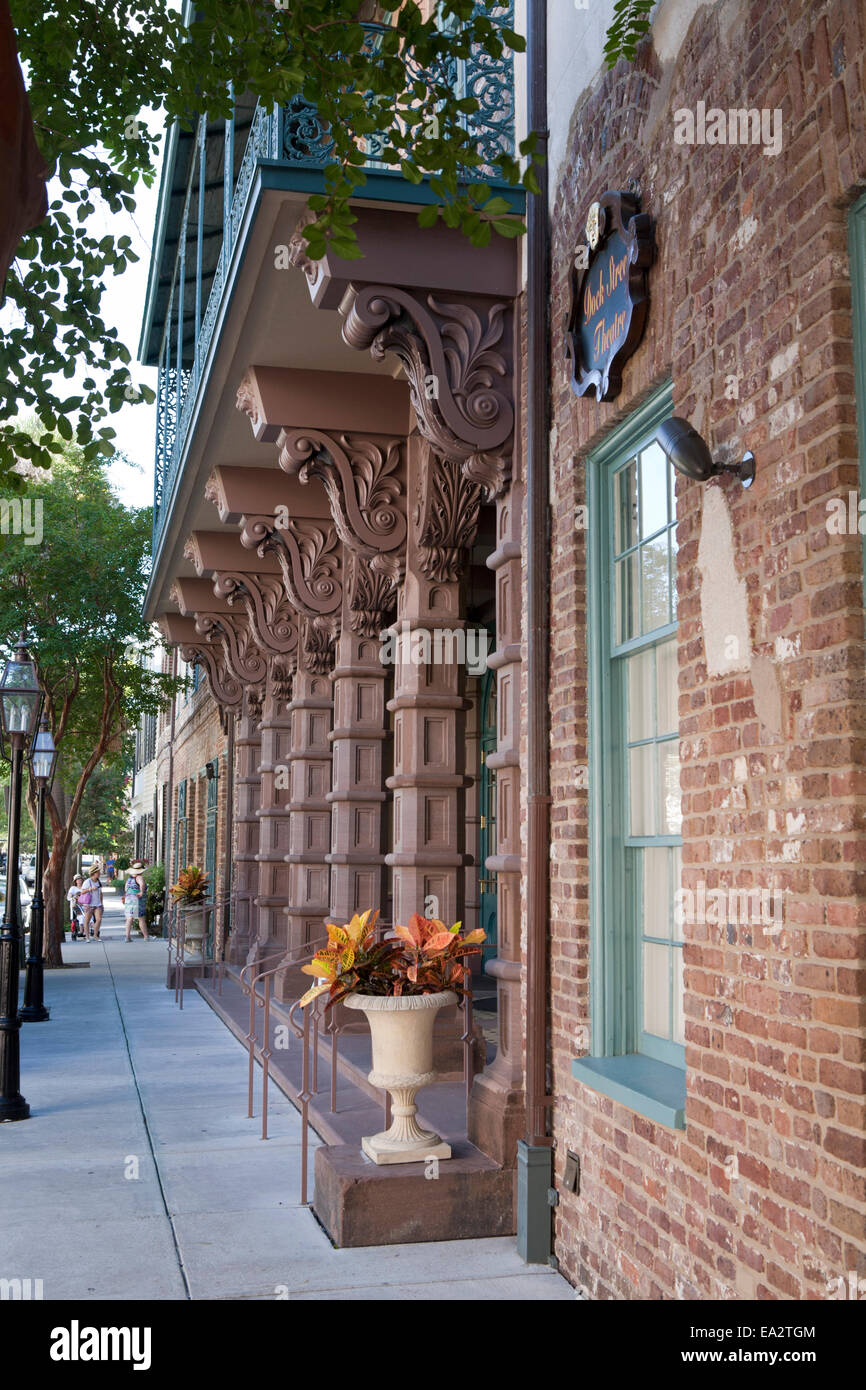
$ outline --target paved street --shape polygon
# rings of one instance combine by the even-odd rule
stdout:
[[[124,942],[119,900],[107,895],[101,942],[66,944],[66,962],[90,961],[89,968],[47,972],[45,993],[52,1020],[22,1030],[22,1091],[32,1107],[30,1120],[0,1127],[0,1183],[5,1194],[0,1219],[0,1277],[42,1279],[45,1299],[384,1299],[572,1300],[575,1292],[557,1273],[521,1263],[512,1238],[336,1251],[310,1211],[299,1205],[300,1119],[275,1089],[271,1096],[271,1140],[259,1140],[259,1121],[246,1119],[246,1054],[196,992],[188,991],[182,1013],[165,987],[166,943]]]

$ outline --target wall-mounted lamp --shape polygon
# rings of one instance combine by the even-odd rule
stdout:
[[[692,480],[706,482],[712,477],[728,472],[736,474],[744,487],[748,488],[755,479],[755,459],[750,450],[745,453],[741,462],[737,464],[715,464],[706,442],[688,421],[679,417],[669,417],[657,430],[656,439],[670,462],[678,471]]]

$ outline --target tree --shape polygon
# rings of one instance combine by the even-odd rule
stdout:
[[[133,847],[129,808],[129,787],[133,761],[131,740],[124,737],[124,747],[119,755],[106,755],[88,780],[78,813],[77,825],[84,850],[105,857],[116,851],[131,853]]]
[[[215,119],[233,114],[233,93],[254,92],[263,102],[286,102],[298,96],[315,103],[333,138],[331,162],[323,173],[323,191],[310,200],[317,217],[306,230],[310,256],[320,258],[329,242],[344,257],[358,254],[349,199],[364,182],[365,143],[372,137],[383,143],[380,158],[417,184],[428,174],[441,205],[420,213],[421,220],[443,219],[483,245],[492,231],[512,237],[523,229],[479,170],[483,158],[462,124],[479,101],[456,91],[450,77],[455,61],[475,50],[499,57],[505,48],[521,51],[525,41],[494,19],[501,0],[443,0],[427,20],[415,0],[390,0],[386,8],[364,0],[198,0],[182,9],[152,0],[10,0],[21,59],[27,72],[34,129],[42,153],[61,186],[44,223],[23,239],[6,284],[13,323],[0,342],[0,478],[21,458],[46,468],[65,442],[74,439],[88,462],[112,451],[113,428],[100,422],[131,398],[154,400],[150,389],[131,390],[128,350],[101,318],[104,279],[136,260],[129,237],[95,236],[87,225],[100,199],[111,211],[134,210],[137,181],[154,182],[159,141],[143,117],[150,110],[187,126],[202,110]],[[533,167],[503,153],[495,173],[510,184],[538,189]],[[59,379],[74,377],[77,364],[92,369],[79,393],[65,397]],[[24,408],[34,410],[42,429],[31,435],[13,418]],[[372,47],[360,20],[375,20],[390,12]],[[530,136],[520,152],[532,154],[536,141]]]
[[[112,491],[102,467],[87,460],[82,450],[68,444],[43,482],[30,482],[28,491],[39,508],[43,533],[40,545],[23,535],[10,536],[0,555],[0,641],[8,647],[25,627],[45,697],[45,710],[61,757],[54,788],[46,803],[51,828],[51,851],[44,879],[47,924],[46,955],[50,964],[59,964],[65,866],[88,783],[105,758],[116,759],[123,751],[123,737],[146,714],[155,714],[181,683],[171,677],[142,668],[139,654],[153,649],[153,633],[141,615],[151,540],[151,509],[127,509]]]

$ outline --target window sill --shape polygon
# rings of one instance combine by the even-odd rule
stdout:
[[[685,1070],[639,1054],[615,1057],[585,1057],[572,1061],[572,1073],[577,1080],[653,1121],[674,1129],[685,1130]]]

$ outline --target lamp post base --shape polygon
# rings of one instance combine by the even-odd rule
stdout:
[[[22,1096],[18,1096],[0,1099],[0,1123],[18,1121],[30,1117],[30,1109],[29,1105]]]
[[[24,1005],[19,1012],[18,1017],[20,1022],[48,1021],[50,1017],[49,1009],[42,1004]]]

